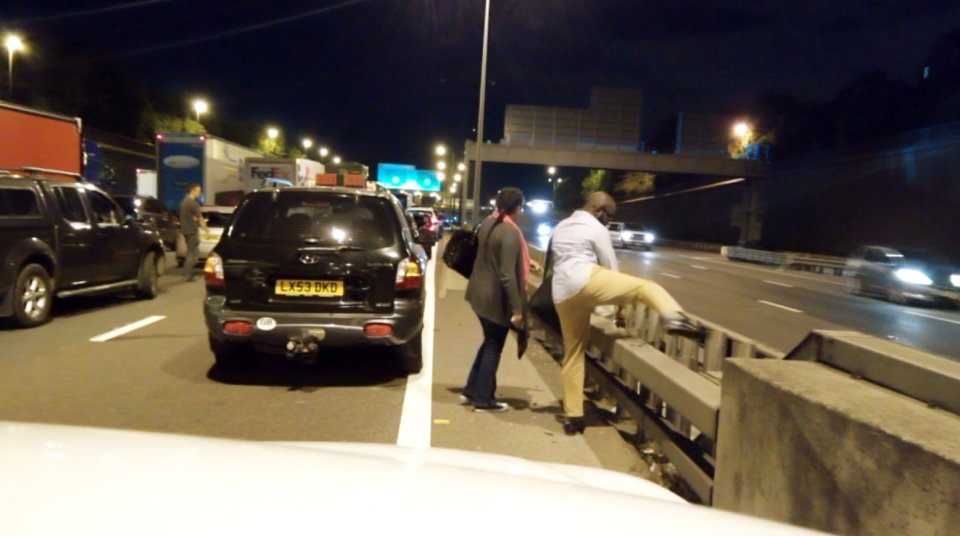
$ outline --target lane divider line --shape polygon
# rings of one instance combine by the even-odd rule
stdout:
[[[763,280],[764,283],[766,283],[770,284],[787,288],[794,288],[794,286],[789,284],[779,282],[771,280]]]
[[[427,268],[427,279],[429,283],[425,289],[426,294],[422,339],[423,368],[420,373],[408,376],[397,439],[398,446],[420,449],[430,447],[432,427],[432,382],[436,301],[436,245]]]
[[[960,325],[960,321],[944,318],[924,313],[912,311],[904,311],[908,314],[937,320],[954,324]]]
[[[166,316],[158,315],[145,318],[141,320],[121,327],[89,339],[90,342],[104,342],[123,335],[145,326],[155,323],[166,318]]]
[[[677,279],[684,279],[680,276],[669,273],[661,272],[661,275],[672,278]]]
[[[700,270],[709,270],[709,268],[704,266],[691,264],[690,267]]]
[[[786,310],[791,312],[798,313],[803,313],[803,310],[796,309],[782,305],[771,302],[764,300],[758,300],[760,303],[771,306]]]

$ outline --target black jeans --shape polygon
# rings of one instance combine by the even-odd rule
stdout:
[[[495,393],[497,387],[496,375],[505,341],[509,331],[508,327],[499,325],[478,315],[484,334],[484,339],[478,351],[474,362],[469,373],[466,385],[461,393],[472,401],[476,406],[491,406],[496,402]]]

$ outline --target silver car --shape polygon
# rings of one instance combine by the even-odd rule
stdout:
[[[615,248],[639,248],[646,251],[650,251],[655,240],[655,235],[643,226],[636,223],[610,222],[607,227],[610,234],[611,240]]]
[[[850,276],[849,289],[852,293],[879,297],[897,303],[919,302],[954,305],[960,303],[960,267],[937,254],[925,251],[893,248],[873,245],[859,248],[847,261],[846,272]]]
[[[201,213],[207,224],[207,230],[201,228],[199,234],[198,259],[198,263],[202,263],[218,243],[225,228],[229,222],[235,208],[231,206],[201,206]],[[184,257],[178,255],[177,260],[178,267],[182,265]]]

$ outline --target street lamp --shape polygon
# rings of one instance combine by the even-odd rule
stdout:
[[[5,46],[8,51],[8,97],[12,102],[13,98],[13,69],[14,53],[22,51],[25,49],[22,39],[18,36],[10,33],[5,39]]]
[[[278,129],[273,127],[269,127],[267,130],[267,135],[269,139],[273,140],[277,139],[279,135],[279,131]]]
[[[476,153],[473,194],[474,202],[474,219],[479,220],[479,205],[482,163],[482,149],[484,126],[485,92],[486,84],[487,56],[489,32],[490,6],[490,0],[486,0],[485,5],[484,26],[482,50],[480,89],[477,126]],[[463,221],[464,206],[461,206],[461,221]]]
[[[558,185],[562,183],[563,179],[557,177],[555,181],[552,177],[548,178],[548,182],[552,183],[552,194],[551,201],[555,203],[555,198]]]
[[[437,156],[442,157],[446,155],[447,151],[446,147],[442,144],[438,144],[435,148],[435,153]]]
[[[192,104],[193,104],[193,108],[196,114],[197,122],[200,122],[201,115],[207,112],[209,108],[209,104],[205,100],[201,99],[195,99]]]
[[[319,149],[319,154],[321,158],[325,158],[327,157],[329,153],[329,149],[325,146],[321,146]]]
[[[548,170],[548,174],[552,176],[553,175],[556,173],[556,168],[553,166],[549,166],[547,172]]]
[[[312,139],[308,138],[303,138],[302,141],[302,147],[303,145],[305,151],[309,150],[312,147],[313,143]]]
[[[338,156],[334,156],[332,160],[332,161],[335,165],[339,165],[341,162],[341,158]]]
[[[734,125],[733,130],[733,134],[737,137],[743,139],[749,136],[751,130],[749,125],[745,122],[739,122]]]

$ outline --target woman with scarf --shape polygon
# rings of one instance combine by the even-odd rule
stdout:
[[[521,352],[524,347],[526,332],[526,287],[529,274],[529,254],[525,240],[515,221],[523,211],[524,199],[522,191],[516,188],[504,188],[497,193],[496,211],[481,223],[478,238],[479,247],[472,274],[468,282],[465,297],[480,320],[484,338],[470,371],[460,402],[472,405],[476,412],[500,412],[509,410],[509,404],[496,400],[496,375],[505,342],[510,329],[517,330]]]

